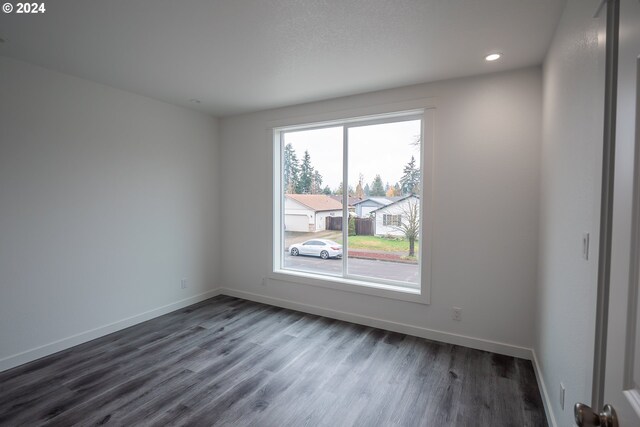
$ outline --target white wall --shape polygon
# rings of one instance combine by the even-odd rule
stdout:
[[[413,86],[221,119],[221,177],[243,191],[226,192],[221,214],[225,226],[222,232],[222,285],[244,296],[276,298],[287,301],[408,326],[445,332],[440,338],[451,339],[457,334],[504,343],[500,350],[513,346],[532,347],[538,246],[539,157],[540,153],[542,92],[540,68],[536,67],[510,72]],[[433,225],[433,256],[431,305],[426,305],[298,284],[263,280],[271,270],[272,232],[271,220],[272,192],[272,138],[269,128],[270,121],[416,99],[437,96],[438,107],[436,124]],[[246,200],[249,193],[260,211],[235,209]],[[451,319],[452,306],[463,307],[462,322],[456,322]]]
[[[381,206],[370,206],[372,207],[366,206],[362,206],[361,208],[361,212],[359,216],[363,218],[368,218],[372,212],[380,207]]]
[[[326,218],[331,216],[332,217],[342,217],[342,210],[335,210],[333,211],[320,211],[315,214],[315,231],[322,231],[326,229]]]
[[[376,211],[375,216],[375,234],[381,236],[392,235],[401,237],[405,235],[402,229],[397,227],[384,225],[384,215],[400,215],[402,220],[407,225],[407,215],[412,212],[414,207],[420,210],[420,200],[413,196],[412,197],[404,200],[398,203],[394,203]]]
[[[0,370],[127,325],[197,299],[215,286],[219,271],[218,198],[219,179],[216,119],[199,113],[23,63],[0,57],[0,240]],[[187,290],[179,286],[182,277],[189,279]]]
[[[594,20],[592,16],[599,1],[569,0],[544,64],[544,100],[540,227],[540,253],[538,303],[535,350],[554,415],[559,425],[572,425],[572,406],[576,401],[590,403],[594,345],[596,288],[603,125],[604,75],[604,46],[601,41],[604,19]],[[582,237],[585,232],[591,233],[590,257],[588,261],[582,258]],[[566,390],[564,411],[560,408],[559,399],[560,382],[564,383]]]

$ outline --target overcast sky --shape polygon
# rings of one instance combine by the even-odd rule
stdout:
[[[366,183],[371,184],[376,174],[380,174],[384,184],[388,183],[393,185],[400,180],[404,166],[410,161],[412,154],[415,158],[416,166],[420,166],[420,154],[418,146],[412,145],[420,135],[420,120],[355,127],[349,128],[349,184],[355,189],[360,174],[364,175],[363,188]],[[342,127],[334,127],[315,130],[289,132],[285,134],[285,145],[291,142],[300,164],[304,155],[304,151],[308,150],[311,157],[312,166],[323,175],[323,189],[327,184],[333,191],[338,187],[342,179]]]

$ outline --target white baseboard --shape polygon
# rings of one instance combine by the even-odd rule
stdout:
[[[228,288],[221,288],[219,293],[226,295],[299,311],[377,328],[419,337],[427,339],[496,353],[531,360],[532,358],[532,349],[516,346],[504,343],[445,332],[366,316],[359,315],[291,301]]]
[[[0,359],[0,372],[7,370],[20,365],[66,349],[140,323],[216,296],[221,293],[221,289],[218,288],[144,312],[121,320],[67,337],[20,353]]]
[[[534,349],[531,349],[533,358],[532,361],[534,368],[535,375],[541,392],[545,411],[547,417],[548,423],[551,427],[557,427],[557,423],[554,415],[550,399],[544,380],[540,366]]]

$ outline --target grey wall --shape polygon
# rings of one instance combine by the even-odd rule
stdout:
[[[540,226],[540,254],[537,320],[535,350],[549,396],[552,411],[559,425],[572,425],[572,405],[578,401],[590,403],[594,345],[596,285],[598,246],[600,189],[603,127],[604,73],[603,18],[596,20],[591,17],[599,1],[569,0],[544,64],[544,102]],[[591,252],[589,261],[582,258],[582,236],[586,231],[591,233]],[[564,411],[560,407],[559,398],[560,382],[564,383],[566,390]]]
[[[214,287],[219,274],[218,191],[221,182],[218,173],[217,121],[209,116],[23,63],[0,57],[0,240],[0,370],[138,321],[181,303],[192,302]],[[182,277],[189,279],[187,290],[180,287]]]
[[[542,104],[541,68],[536,67],[509,72],[407,87],[221,119],[221,176],[225,183],[224,203],[221,207],[222,231],[222,285],[249,297],[267,297],[445,333],[440,337],[467,336],[482,340],[529,348],[533,346],[538,243],[539,166]],[[293,283],[262,281],[271,272],[272,140],[268,125],[271,121],[416,99],[425,97],[438,97],[436,125],[433,224],[432,272],[431,305],[425,305]],[[463,307],[463,322],[454,322],[451,317],[452,306]]]

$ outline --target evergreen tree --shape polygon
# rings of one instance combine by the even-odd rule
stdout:
[[[299,173],[300,169],[295,151],[291,144],[287,144],[284,149],[283,163],[283,191],[288,194],[293,194],[297,192],[299,177]]]
[[[326,195],[331,195],[332,193],[332,192],[329,186],[328,185],[323,189],[322,193]]]
[[[367,183],[364,188],[364,193],[365,197],[369,197],[371,194],[371,192],[369,184]]]
[[[322,184],[323,179],[321,174],[316,170],[313,174],[312,177],[311,193],[314,194],[321,194],[323,190],[321,186]]]
[[[343,188],[343,184],[341,182],[339,186],[334,193],[336,195],[342,195],[344,190]],[[353,188],[352,186],[348,186],[348,196],[350,197],[354,197],[355,193]]]
[[[412,156],[410,162],[404,167],[403,171],[403,175],[400,181],[400,185],[403,195],[406,195],[414,193],[415,194],[419,193],[420,175],[420,169],[416,167],[416,162],[414,156]]]
[[[305,151],[300,169],[298,184],[296,189],[298,194],[311,194],[314,176],[314,169],[311,163],[310,156],[307,149]]]
[[[348,223],[348,236],[355,236],[356,234],[356,230],[355,217],[351,216],[349,216]]]
[[[383,182],[380,176],[381,175],[376,175],[376,176],[372,184],[370,191],[370,195],[376,197],[384,197],[385,195],[385,191]]]

